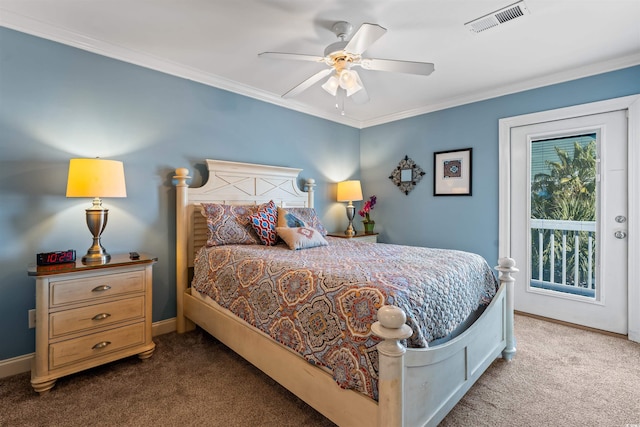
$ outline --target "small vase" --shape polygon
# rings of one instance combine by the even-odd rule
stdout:
[[[369,220],[371,221],[363,221],[364,228],[365,232],[365,234],[373,234],[374,232],[375,221]]]

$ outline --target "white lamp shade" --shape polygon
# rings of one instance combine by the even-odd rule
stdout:
[[[347,202],[358,201],[363,200],[363,198],[360,181],[358,180],[350,180],[346,181],[340,182],[337,185],[337,202]]]
[[[340,87],[339,79],[334,75],[332,75],[321,87],[326,91],[333,96],[336,96],[339,85]]]
[[[362,84],[359,76],[356,71],[346,69],[341,72],[339,81],[340,87],[346,90],[348,97],[355,93],[362,89]]]
[[[85,197],[89,198],[104,197],[126,197],[126,189],[123,162],[96,158],[94,159],[70,159],[66,195],[68,197]]]

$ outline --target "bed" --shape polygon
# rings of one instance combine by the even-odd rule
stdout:
[[[286,261],[290,265],[270,264],[260,278],[247,268],[255,277],[255,287],[280,280],[283,272],[296,267],[291,262],[302,262],[308,271],[331,251],[335,253],[363,250],[374,260],[388,252],[403,264],[411,265],[411,260],[444,257],[457,259],[456,263],[439,273],[441,278],[471,262],[457,254],[442,254],[435,249],[406,247],[371,243],[345,243],[353,246],[349,250],[339,247],[346,239],[327,239],[327,245],[292,252],[282,243],[274,246],[238,245],[207,247],[209,229],[201,208],[211,203],[230,206],[261,205],[270,202],[284,209],[314,208],[314,182],[311,178],[299,183],[300,169],[206,159],[209,176],[205,184],[198,188],[188,188],[189,171],[184,168],[176,169],[176,256],[177,332],[186,332],[198,325],[334,422],[341,426],[404,426],[437,425],[495,359],[500,356],[509,361],[515,354],[513,331],[513,273],[517,270],[512,259],[499,259],[499,279],[493,290],[485,283],[481,290],[468,291],[470,300],[479,299],[487,302],[465,310],[472,311],[440,331],[430,330],[422,336],[417,332],[419,320],[406,301],[406,290],[396,292],[396,282],[373,292],[379,298],[365,305],[376,308],[377,315],[366,313],[356,323],[337,319],[347,344],[334,337],[318,346],[324,352],[320,356],[293,349],[288,341],[270,332],[278,321],[273,313],[280,313],[286,319],[287,309],[269,308],[269,314],[248,312],[246,302],[239,311],[236,303],[215,297],[226,290],[208,289],[204,275],[213,275],[213,282],[225,283],[230,293],[238,293],[234,288],[249,288],[249,281],[236,284],[223,280],[226,276],[240,277],[237,272],[224,274],[222,267],[211,268],[213,260],[233,258],[235,266],[246,266],[259,258],[261,263]],[[370,374],[359,375],[358,386],[335,382],[345,377],[328,368],[326,361],[334,345],[361,349],[350,366],[353,372],[375,365]],[[383,276],[387,268],[374,267],[351,269],[323,266],[316,270],[315,277],[331,274],[347,276],[359,269],[368,282]],[[308,294],[307,303],[328,301],[328,296]],[[292,317],[304,318],[305,307],[291,308]],[[409,267],[402,274],[408,276],[421,273]],[[352,331],[356,336],[355,345],[347,340]],[[364,325],[361,319],[378,320]],[[243,298],[245,302],[253,295],[246,293]],[[342,297],[337,304],[344,304],[347,298]],[[456,296],[456,301],[464,301],[464,296]],[[352,280],[359,283],[363,281],[361,277]]]

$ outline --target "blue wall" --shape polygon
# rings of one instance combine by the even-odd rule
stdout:
[[[372,213],[382,242],[461,249],[479,253],[493,266],[498,259],[498,119],[640,93],[640,65],[617,71],[456,107],[361,130],[361,175],[367,195],[374,194],[378,195],[378,204]],[[434,152],[462,149],[473,147],[473,165],[472,196],[433,197],[433,162]],[[400,192],[387,177],[406,154],[427,173],[408,196]]]
[[[493,263],[497,256],[498,216],[498,118],[632,94],[640,92],[640,67],[633,68],[445,110],[360,131],[286,109],[9,30],[0,27],[0,243],[0,360],[34,352],[34,332],[28,329],[27,311],[34,307],[34,280],[25,273],[37,252],[74,248],[82,254],[92,241],[83,217],[90,200],[64,198],[69,158],[97,156],[124,161],[128,198],[104,200],[111,213],[102,243],[112,253],[134,250],[155,253],[160,259],[154,270],[153,321],[175,317],[174,264],[174,191],[171,180],[175,167],[190,167],[195,187],[203,183],[204,158],[263,163],[304,168],[301,177],[317,179],[316,207],[329,230],[345,229],[344,205],[335,203],[335,182],[361,176],[365,198],[375,193],[380,199],[372,214],[383,242],[446,247],[475,251]],[[467,147],[474,147],[473,197],[432,197],[433,152]],[[404,155],[408,155],[428,173],[408,197],[399,192],[387,177]]]
[[[0,243],[0,360],[34,352],[34,331],[29,329],[27,311],[35,306],[35,280],[27,276],[27,264],[35,262],[35,253],[72,248],[83,255],[92,242],[83,211],[91,205],[91,200],[65,198],[68,161],[74,157],[99,157],[120,160],[124,163],[128,197],[123,199],[104,199],[104,205],[110,209],[109,221],[102,239],[103,244],[110,253],[135,251],[153,253],[159,257],[154,273],[153,321],[175,317],[175,200],[172,178],[176,167],[189,167],[192,172],[194,186],[202,185],[205,158],[262,163],[303,168],[300,177],[317,179],[316,206],[328,229],[346,228],[344,207],[335,202],[335,182],[359,176],[359,130],[213,88],[6,29],[0,27]]]

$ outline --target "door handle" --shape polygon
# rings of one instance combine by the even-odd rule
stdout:
[[[621,230],[614,232],[614,236],[619,239],[623,239],[626,238],[627,234],[625,231],[619,231]]]

